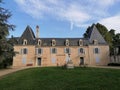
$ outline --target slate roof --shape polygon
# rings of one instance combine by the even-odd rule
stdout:
[[[88,39],[80,38],[39,38],[42,42],[42,46],[51,46],[52,44],[52,40],[55,40],[56,42],[56,46],[65,46],[66,40],[69,40],[69,46],[79,46],[79,41],[80,39],[83,40],[83,45],[85,45],[85,46],[89,44],[89,43]],[[36,46],[37,44],[37,39],[36,41]]]
[[[35,43],[35,36],[33,31],[29,25],[28,25],[22,35],[19,39],[18,44],[23,44],[23,40],[26,39],[27,40],[27,44],[31,45]]]
[[[95,26],[92,27],[89,32],[89,38],[40,38],[36,38],[33,31],[30,26],[27,26],[25,30],[21,36],[20,38],[19,36],[19,40],[17,37],[18,45],[23,45],[23,42],[25,38],[27,41],[27,45],[37,45],[38,41],[38,39],[40,39],[42,42],[41,46],[52,46],[52,40],[55,40],[56,42],[56,46],[65,46],[66,40],[69,40],[69,46],[79,46],[79,40],[81,39],[83,41],[83,45],[85,46],[91,44],[93,44],[93,40],[98,40],[98,43],[101,44],[107,44],[105,40],[104,39]]]
[[[90,29],[89,33],[88,37],[89,35],[89,42],[92,43],[93,43],[93,40],[97,40],[99,44],[107,44],[107,43],[98,30],[94,24]]]

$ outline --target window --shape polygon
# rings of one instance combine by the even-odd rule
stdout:
[[[52,63],[55,64],[56,62],[56,58],[51,58]]]
[[[82,46],[83,44],[83,40],[80,39],[79,42],[79,46]]]
[[[38,43],[38,45],[41,45],[42,42],[39,38]]]
[[[42,54],[42,49],[40,47],[38,50],[38,54]]]
[[[99,54],[100,50],[97,48],[95,48],[94,51],[95,54]]]
[[[43,49],[41,48],[36,48],[36,54],[42,54],[43,53]]]
[[[65,48],[65,53],[69,54],[70,53],[70,49],[69,48]]]
[[[22,52],[23,54],[27,54],[28,53],[28,49],[26,48],[22,49],[23,51]]]
[[[22,64],[26,64],[26,58],[24,56],[22,59]]]
[[[98,41],[97,40],[93,40],[93,44],[96,45],[98,44]]]
[[[78,51],[78,52],[82,54],[85,53],[84,49],[83,48],[79,48]]]
[[[27,45],[27,40],[25,39],[24,38],[23,45]]]
[[[51,48],[51,52],[52,54],[56,54],[57,53],[57,49],[55,48]]]
[[[69,46],[69,41],[70,40],[66,39],[66,44],[65,42],[66,46]]]
[[[53,38],[52,42],[52,46],[55,46],[56,44],[56,42]]]

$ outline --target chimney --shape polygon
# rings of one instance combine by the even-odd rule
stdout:
[[[37,24],[36,29],[36,38],[39,38],[39,26]]]

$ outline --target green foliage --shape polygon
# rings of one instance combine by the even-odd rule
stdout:
[[[8,65],[9,65],[9,60],[11,59],[12,55],[11,54],[13,53],[13,49],[12,45],[8,42],[7,36],[9,35],[9,30],[14,30],[14,27],[16,26],[9,24],[8,20],[11,16],[11,12],[10,14],[9,10],[5,9],[4,8],[0,6],[0,68],[5,67]],[[2,0],[0,0],[0,4],[2,4]]]
[[[120,82],[120,78],[119,80],[120,74],[120,70],[110,69],[91,68],[80,68],[68,69],[63,69],[60,67],[55,67],[57,68],[51,67],[47,67],[49,68],[33,68],[20,71],[16,72],[17,73],[10,74],[5,76],[0,79],[0,89],[3,90],[119,90]]]

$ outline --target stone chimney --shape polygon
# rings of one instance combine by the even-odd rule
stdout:
[[[37,24],[36,29],[36,38],[39,38],[39,26]]]

